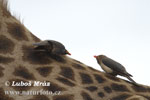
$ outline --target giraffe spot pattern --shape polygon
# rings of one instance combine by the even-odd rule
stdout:
[[[38,67],[40,68],[36,68],[36,69],[39,73],[41,76],[46,77],[51,73],[53,67]]]
[[[83,100],[93,100],[89,94],[85,92],[82,92],[81,95],[83,98]]]
[[[94,76],[98,83],[104,83],[106,80],[101,76],[97,74],[94,74]]]
[[[68,79],[60,77],[59,77],[55,79],[64,84],[72,87],[76,85],[75,84],[68,80]]]
[[[23,25],[18,23],[6,23],[7,25],[8,33],[10,33],[10,35],[14,38],[19,41],[25,40],[26,42],[28,40],[27,36],[25,34],[25,30]]]
[[[13,42],[5,36],[1,35],[0,36],[0,53],[6,54],[7,53],[11,53],[14,49],[15,46]]]
[[[105,85],[104,89],[107,93],[111,93],[112,91],[112,89],[110,87],[106,86]]]
[[[25,79],[30,80],[34,80],[35,78],[33,74],[28,71],[29,70],[24,67],[20,67],[22,66],[15,68],[15,71],[12,73],[16,76],[19,76]]]
[[[52,82],[50,82],[50,86],[43,87],[44,90],[53,91],[51,92],[61,91],[65,91],[66,89],[62,87],[61,87],[58,85]]]
[[[35,51],[32,47],[27,46],[23,46],[22,49],[24,54],[22,58],[23,60],[28,62],[32,64],[42,64],[40,65],[46,64],[50,64],[51,62],[51,60],[49,56],[47,55],[50,55],[46,52],[39,51]]]
[[[30,100],[50,100],[47,96],[43,95],[37,95],[32,98],[33,99],[27,99]]]
[[[89,86],[84,88],[90,91],[90,92],[94,92],[95,91],[98,89],[96,86]]]
[[[59,96],[55,96],[54,95],[53,100],[74,100],[74,95],[57,95]]]
[[[3,71],[4,69],[4,68],[0,66],[0,77],[3,77],[4,75]]]
[[[147,88],[148,92],[150,92],[150,88],[148,86]]]
[[[93,81],[90,75],[84,73],[80,73],[81,81],[82,79],[82,84],[92,84],[93,82]]]
[[[91,71],[98,72],[99,72],[99,71],[89,66],[88,67]]]
[[[128,99],[131,100],[140,100],[142,99],[138,97],[136,98]]]
[[[64,76],[66,78],[70,78],[68,79],[74,80],[74,74],[73,70],[69,67],[60,66],[62,67],[60,67],[61,69],[60,75]]]
[[[121,94],[123,95],[116,96],[111,99],[112,100],[125,100],[132,95],[126,94]]]
[[[52,59],[56,61],[64,64],[65,63],[67,62],[65,60],[62,56],[58,55],[49,54],[49,55],[51,58]]]
[[[4,90],[2,90],[4,89],[0,87],[0,100],[14,100],[14,99],[5,94]]]
[[[85,68],[79,64],[75,63],[73,63],[72,66],[77,69],[85,70]]]
[[[11,87],[17,91],[25,91],[29,90],[32,86],[13,86],[9,86]],[[14,85],[15,84],[17,83],[20,83],[21,85],[21,82],[28,83],[30,81],[26,81],[22,79],[11,79],[10,81],[9,79],[10,85],[12,85],[14,81]]]
[[[137,85],[133,85],[132,88],[137,92],[147,92],[148,90],[148,88],[141,86]]]
[[[102,92],[98,92],[98,96],[102,98],[106,95]]]
[[[6,57],[0,56],[0,63],[5,64],[6,64],[10,63],[14,61],[14,59],[10,57]]]
[[[0,21],[0,31],[2,27],[2,23]]]
[[[120,80],[118,78],[108,74],[105,74],[105,78],[106,77],[111,80],[114,81],[120,82]]]
[[[111,86],[112,90],[119,92],[129,92],[128,88],[124,85],[112,83]]]
[[[149,100],[150,100],[150,96],[142,96],[148,99]]]

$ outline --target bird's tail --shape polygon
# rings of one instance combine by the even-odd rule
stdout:
[[[48,42],[46,41],[43,41],[35,43],[31,44],[34,46],[43,46],[48,45]]]
[[[134,77],[130,74],[131,73],[126,72],[125,71],[126,76]]]
[[[132,82],[135,84],[137,84],[130,76],[126,76],[126,78],[127,78]]]

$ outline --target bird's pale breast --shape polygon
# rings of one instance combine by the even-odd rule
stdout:
[[[112,73],[114,71],[108,67],[102,63],[101,62],[101,66],[103,70],[107,73]]]

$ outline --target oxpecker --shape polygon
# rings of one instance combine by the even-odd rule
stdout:
[[[32,44],[35,46],[34,49],[37,50],[45,51],[55,55],[65,55],[66,54],[71,55],[65,48],[65,46],[61,43],[57,41],[51,40],[45,40],[40,42],[34,43]]]
[[[114,76],[120,75],[125,77],[129,79],[131,82],[136,83],[131,77],[133,76],[127,72],[124,66],[112,59],[104,55],[97,55],[99,56],[94,56],[96,59],[98,63],[105,72]]]

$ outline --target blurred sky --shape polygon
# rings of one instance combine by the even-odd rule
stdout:
[[[127,71],[133,75],[133,78],[136,82],[147,85],[150,85],[150,24],[150,0],[9,0],[9,4],[11,11],[15,16],[20,17],[26,27],[34,34],[38,37],[43,40],[47,39],[51,39],[59,41],[63,43],[66,47],[72,54],[71,57],[81,61],[85,64],[93,67],[101,71],[101,69],[93,56],[94,55],[104,54],[109,57],[119,62],[126,67]]]

